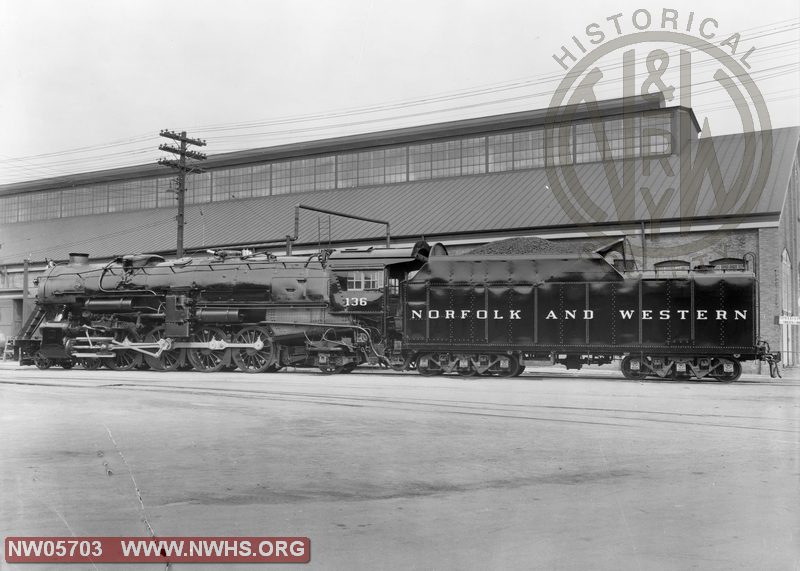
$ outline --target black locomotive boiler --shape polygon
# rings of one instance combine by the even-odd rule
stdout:
[[[152,255],[128,255],[105,264],[91,264],[86,255],[72,254],[69,263],[53,267],[39,280],[36,310],[19,341],[23,362],[33,362],[40,367],[81,365],[123,370],[147,366],[161,370],[188,368],[206,372],[235,368],[252,373],[275,371],[285,366],[316,367],[327,373],[344,373],[364,364],[415,370],[424,375],[446,374],[515,376],[524,371],[524,361],[545,359],[574,368],[621,359],[625,377],[737,379],[743,361],[760,359],[769,362],[773,373],[779,357],[757,338],[757,283],[753,274],[745,271],[712,273],[685,271],[660,276],[620,272],[600,254],[447,256],[444,247],[421,242],[406,248],[360,248],[325,251],[313,256],[279,256],[215,250],[209,256],[168,260]]]

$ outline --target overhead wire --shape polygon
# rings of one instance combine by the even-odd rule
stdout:
[[[505,105],[548,95],[548,90],[467,104],[389,116],[282,130],[246,132],[253,129],[282,125],[296,125],[309,122],[342,118],[427,105],[447,103],[471,97],[484,96],[547,84],[563,79],[563,73],[549,73],[529,78],[408,100],[358,107],[332,112],[297,115],[267,120],[203,126],[195,126],[202,133],[209,133],[208,139],[222,145],[215,148],[216,153],[242,149],[248,140],[264,140],[357,127],[464,111],[480,107]],[[0,160],[4,168],[48,176],[68,174],[79,166],[86,170],[98,169],[104,166],[114,167],[133,166],[141,163],[122,159],[156,153],[153,143],[159,140],[156,135],[141,135],[96,145],[24,157],[8,157]],[[767,24],[750,28],[759,32],[749,37],[742,30],[742,42],[798,30],[800,26],[793,20],[788,22]],[[797,62],[754,71],[749,76],[759,74],[762,80],[781,76]],[[798,44],[795,39],[758,48],[758,53],[762,55],[792,50]],[[693,69],[700,69],[704,66],[713,65],[714,60],[691,64]],[[103,153],[102,156],[84,156],[76,158],[67,158],[70,154]],[[55,158],[64,157],[60,160],[49,160],[46,165],[31,164],[32,161]],[[622,65],[604,67],[605,72],[618,70]],[[680,52],[680,47],[669,51],[673,56]],[[635,60],[639,65],[646,60],[644,56]],[[137,144],[135,149],[124,150],[130,144]],[[116,152],[105,152],[118,147],[124,148]],[[701,85],[714,82],[710,80],[696,84]],[[151,143],[146,146],[138,146],[144,142]],[[772,74],[762,75],[771,70]],[[62,167],[59,171],[53,167]]]

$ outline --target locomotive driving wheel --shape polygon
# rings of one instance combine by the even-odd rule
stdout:
[[[222,370],[230,360],[230,349],[213,349],[209,347],[193,348],[187,350],[188,359],[194,369],[200,372],[216,372]],[[214,342],[227,341],[228,339],[224,331],[219,328],[210,326],[201,328],[193,335],[192,340],[194,342],[210,344]]]
[[[234,342],[238,344],[253,344],[259,341],[263,344],[263,348],[259,349],[253,348],[233,348],[232,355],[234,361],[240,370],[249,373],[254,373],[269,372],[275,361],[275,354],[274,345],[270,337],[270,333],[266,328],[258,326],[247,326],[240,330],[234,337]]]
[[[109,369],[120,371],[127,371],[137,368],[142,362],[142,354],[136,351],[128,349],[114,351],[114,358],[104,359],[104,363]],[[114,336],[115,340],[123,343],[126,339],[131,342],[139,342],[139,336],[132,331],[117,331]]]
[[[144,361],[154,370],[168,371],[177,370],[185,361],[185,357],[186,353],[185,349],[163,350],[159,357],[144,355]],[[148,332],[144,340],[149,343],[156,343],[166,338],[164,326],[159,326]]]

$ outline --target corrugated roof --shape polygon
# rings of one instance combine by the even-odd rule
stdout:
[[[683,157],[678,155],[611,162],[583,164],[556,169],[538,169],[402,183],[380,186],[286,195],[186,206],[185,249],[190,250],[211,246],[258,243],[283,237],[294,232],[294,205],[299,204],[391,221],[392,236],[413,238],[467,233],[514,232],[591,224],[615,224],[648,220],[716,219],[722,217],[778,216],[782,209],[800,139],[800,128],[788,128],[756,133],[729,135],[691,142]],[[166,252],[175,249],[175,223],[173,210],[157,209],[4,225],[0,229],[0,263],[16,263],[30,254],[32,260],[65,259],[70,251],[85,251],[98,257],[134,252]],[[384,229],[376,224],[332,218],[332,241],[380,238]],[[319,217],[322,221],[321,241],[327,242],[327,216],[303,211],[299,243],[317,243]],[[761,169],[752,160],[771,148]],[[741,197],[727,193],[740,181]]]

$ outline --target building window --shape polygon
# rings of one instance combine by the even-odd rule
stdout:
[[[191,173],[186,175],[186,203],[192,204],[195,203],[209,203],[212,199],[212,194],[211,173],[207,172],[203,173]]]
[[[347,291],[353,291],[376,290],[383,288],[383,273],[380,269],[376,271],[355,271],[347,273]]]
[[[660,113],[658,114],[646,114],[641,119],[641,129],[642,151],[643,156],[666,154],[671,152],[671,113]]]
[[[213,197],[214,201],[220,201],[247,198],[252,196],[252,166],[217,170],[211,172],[213,184]]]
[[[544,131],[540,129],[535,130],[518,132],[513,134],[513,169],[525,169],[545,166],[544,147]]]
[[[315,190],[325,190],[334,189],[336,186],[336,169],[335,156],[327,156],[323,157],[317,157],[315,160]]]
[[[631,158],[640,156],[640,118],[637,116],[626,116],[628,117],[606,120],[605,123],[605,138],[606,142],[605,157],[607,160],[616,159]]]
[[[366,185],[384,184],[385,178],[384,172],[385,158],[385,150],[377,150],[358,153],[358,186]]]
[[[74,188],[62,191],[63,195],[62,200],[62,217],[78,216],[88,214],[91,208],[91,191],[87,188]]]
[[[126,181],[120,184],[122,191],[123,198],[122,205],[122,209],[127,211],[134,210],[140,210],[142,207],[142,181],[137,180],[133,181]]]
[[[431,176],[435,178],[457,176],[461,175],[461,140],[454,141],[445,141],[431,144]]]
[[[267,163],[253,166],[252,171],[252,196],[257,197],[266,196],[270,196],[270,187],[271,165]]]
[[[497,172],[511,170],[513,167],[513,135],[509,133],[505,134],[488,137],[488,162],[489,172]]]
[[[159,205],[163,207],[174,207],[177,203],[177,192],[178,184],[177,177],[165,177],[159,180],[159,190],[160,194],[159,201]]]
[[[407,179],[407,147],[385,149],[385,183],[405,182]]]
[[[0,200],[0,220],[4,223],[15,223],[18,219],[18,196],[12,196]]]
[[[31,220],[31,195],[20,195],[18,199],[18,221],[23,222]]]
[[[87,188],[90,194],[89,199],[91,203],[91,214],[100,214],[108,212],[108,185],[96,185]]]
[[[429,179],[431,176],[431,144],[422,144],[420,145],[413,145],[409,147],[409,170],[408,177],[409,181]]]
[[[291,161],[291,182],[290,186],[291,192],[308,192],[314,190],[315,172],[315,158],[301,159]]]
[[[556,166],[570,164],[572,163],[572,126],[565,123],[546,128],[545,133],[547,161],[546,162],[547,166]]]
[[[602,121],[594,121],[575,125],[575,162],[580,163],[601,161],[603,158],[603,150],[604,130]]]
[[[465,175],[482,174],[486,172],[486,137],[478,137],[476,138],[463,139],[461,142],[461,174]]]
[[[117,212],[123,210],[124,195],[122,183],[110,183],[108,186],[108,212]]]
[[[337,160],[337,188],[352,188],[357,186],[358,182],[358,155],[354,153],[338,155]]]
[[[158,205],[159,179],[152,178],[141,180],[141,208],[144,209],[156,208]]]
[[[280,162],[272,164],[272,179],[271,186],[273,195],[284,194],[291,192],[291,162]]]

